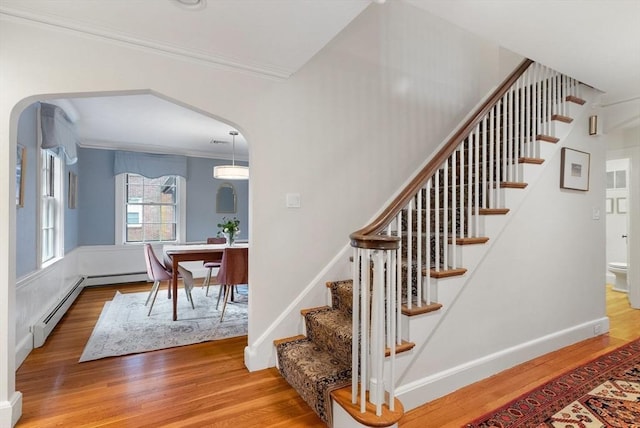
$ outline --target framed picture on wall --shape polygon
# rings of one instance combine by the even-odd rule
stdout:
[[[606,198],[605,202],[606,212],[607,214],[611,214],[614,212],[613,209],[613,198]]]
[[[585,191],[589,191],[589,172],[590,154],[585,152],[567,148],[562,148],[561,157],[560,187],[566,189],[578,190]]]
[[[627,198],[625,197],[621,197],[616,199],[616,205],[617,213],[622,214],[628,213],[627,212]]]
[[[16,172],[16,207],[24,207],[24,192],[26,168],[26,148],[18,144],[17,149]]]

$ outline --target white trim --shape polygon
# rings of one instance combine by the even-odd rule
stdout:
[[[119,174],[115,176],[115,215],[115,245],[138,245],[142,243],[129,243],[125,242],[125,205],[124,201],[125,195],[124,188],[125,184],[124,179],[124,174]],[[177,202],[178,206],[176,222],[176,241],[167,241],[173,243],[178,243],[185,242],[186,238],[186,221],[187,187],[185,178],[180,176],[176,176]]]
[[[16,390],[8,401],[0,401],[0,426],[5,427],[9,427],[13,426],[17,424],[18,420],[22,414],[22,394]]]
[[[400,386],[396,390],[397,396],[402,402],[406,411],[413,409],[434,399],[441,397],[469,384],[486,378],[521,363],[553,351],[596,336],[596,330],[603,334],[609,331],[609,317],[602,317],[514,346],[443,371],[413,381]]]

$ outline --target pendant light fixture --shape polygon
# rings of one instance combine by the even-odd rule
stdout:
[[[249,168],[246,166],[235,165],[235,138],[239,133],[236,131],[230,131],[229,133],[232,137],[232,165],[225,165],[215,166],[213,169],[213,177],[217,179],[236,180],[249,180]]]

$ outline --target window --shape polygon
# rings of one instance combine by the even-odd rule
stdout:
[[[149,178],[136,174],[129,173],[117,176],[117,187],[121,192],[117,191],[116,196],[121,203],[121,207],[117,207],[121,212],[116,214],[120,221],[116,226],[116,233],[121,236],[117,243],[172,242],[178,241],[181,235],[180,219],[185,217],[179,213],[184,205],[181,201],[180,192],[182,178],[173,175],[156,178]]]
[[[40,216],[41,232],[40,236],[41,262],[42,266],[62,255],[62,247],[63,243],[62,234],[62,194],[61,177],[62,171],[60,159],[52,153],[46,150],[41,150],[41,197]]]

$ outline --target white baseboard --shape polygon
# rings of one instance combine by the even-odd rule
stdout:
[[[19,368],[29,354],[33,349],[33,336],[30,332],[28,335],[24,336],[16,346],[15,359],[16,357],[16,370]]]
[[[400,386],[396,390],[397,395],[407,411],[450,393],[460,388],[527,361],[548,353],[609,331],[609,320],[606,316],[515,346],[428,376]],[[600,333],[594,334],[595,330]]]
[[[12,427],[16,425],[19,419],[22,414],[22,394],[19,392],[14,392],[10,400],[4,401],[0,401],[0,427]]]

